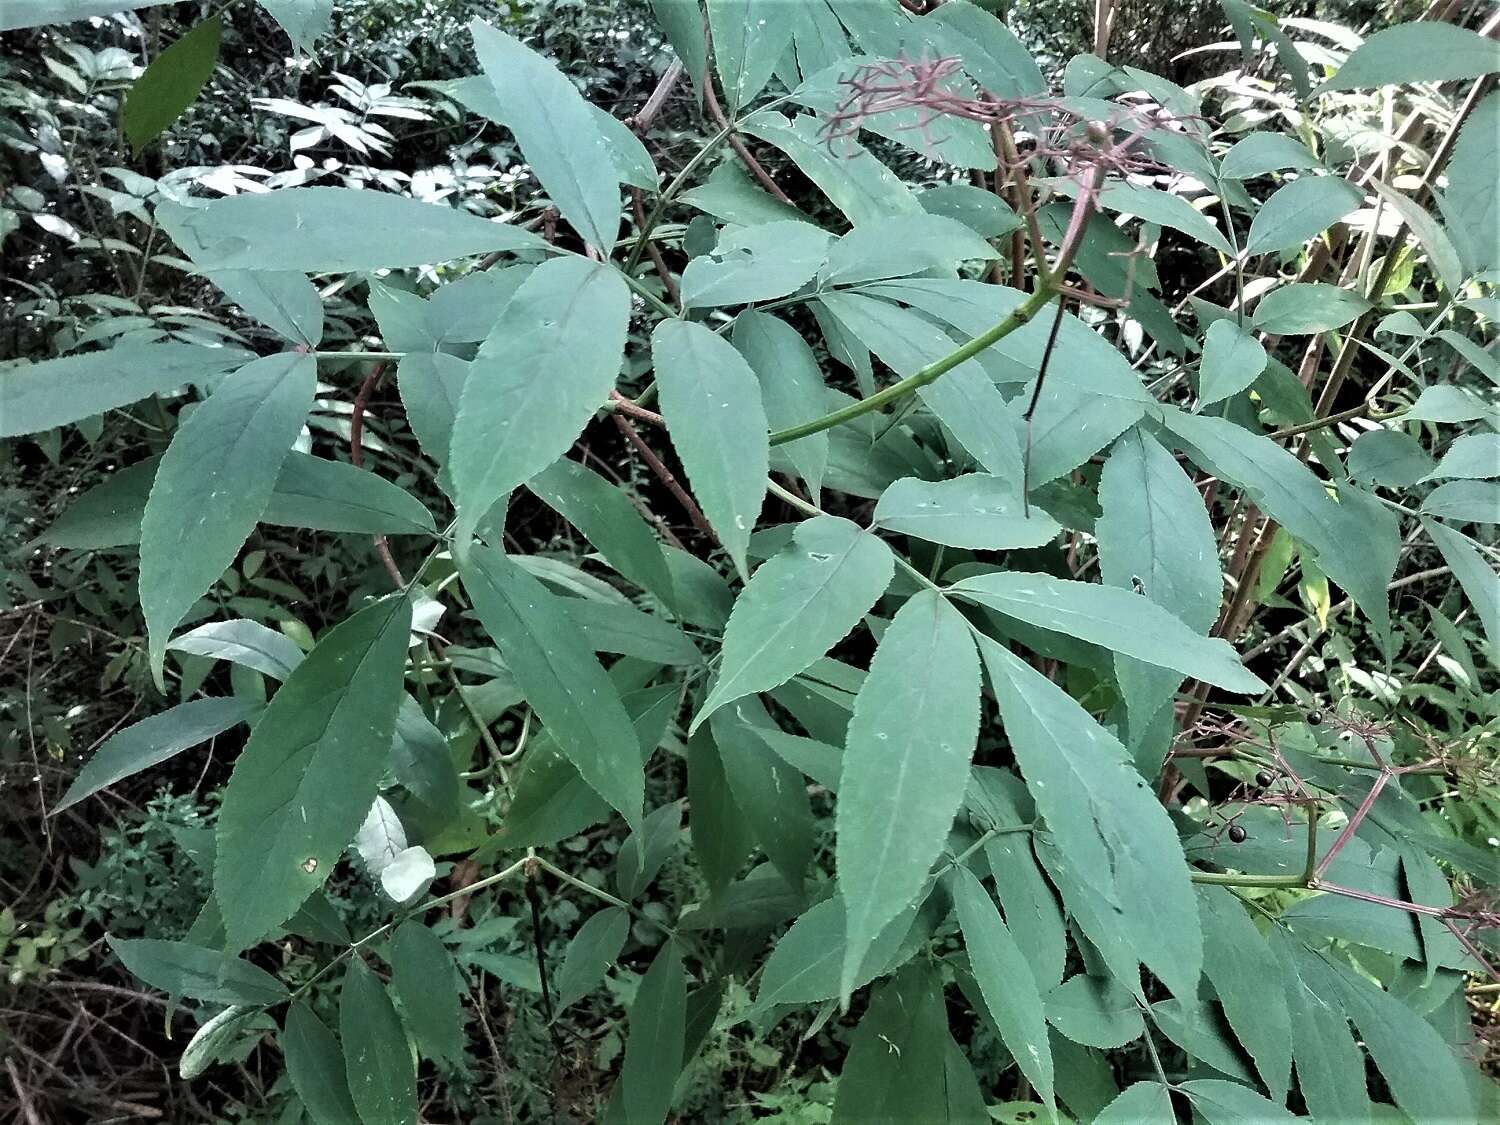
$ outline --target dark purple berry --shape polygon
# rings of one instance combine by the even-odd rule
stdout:
[[[1268,788],[1275,782],[1275,776],[1269,771],[1263,770],[1258,772],[1255,779],[1258,786],[1262,788]]]
[[[1317,726],[1322,724],[1324,717],[1322,711],[1317,709],[1307,712],[1306,721],[1309,725]]]
[[[1244,842],[1247,837],[1247,833],[1244,828],[1237,824],[1229,827],[1227,832],[1230,841],[1236,844]]]

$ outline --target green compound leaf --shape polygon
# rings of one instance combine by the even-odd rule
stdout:
[[[55,815],[118,781],[158,764],[251,718],[263,707],[254,700],[225,697],[191,700],[127,727],[110,737],[78,772],[63,798],[50,812]]]
[[[840,1079],[831,1122],[835,1125],[868,1125],[873,1122],[908,1122],[941,1121],[957,1125],[983,1125],[989,1121],[977,1083],[949,1031],[941,987],[935,975],[923,964],[913,964],[877,991],[851,1039]]]
[[[1273,171],[1288,169],[1317,169],[1321,164],[1301,142],[1285,134],[1266,131],[1255,131],[1243,137],[1233,145],[1223,158],[1220,165],[1220,175],[1226,179],[1251,179]]]
[[[845,637],[884,593],[894,572],[894,557],[882,541],[846,519],[820,515],[797,525],[790,545],[759,567],[735,604],[725,631],[719,677],[693,722],[693,731],[719,707],[750,694],[775,688],[807,668]]]
[[[1400,543],[1398,521],[1372,497],[1352,487],[1341,487],[1338,501],[1331,497],[1326,486],[1294,455],[1271,440],[1228,421],[1166,409],[1166,426],[1187,444],[1194,459],[1222,478],[1244,488],[1258,506],[1316,554],[1316,564],[1326,575],[1345,589],[1381,632],[1389,630],[1387,587],[1396,566]]]
[[[1001,614],[1044,629],[1066,634],[1160,667],[1167,668],[1242,694],[1266,690],[1265,684],[1241,664],[1232,647],[1222,640],[1198,635],[1179,618],[1139,593],[1110,586],[1059,579],[1043,573],[995,572],[964,579],[950,588],[951,592]]]
[[[1178,996],[1195,997],[1202,960],[1201,931],[1187,865],[1171,820],[1132,764],[1124,747],[1066,693],[993,640],[980,636],[979,646],[1010,742],[1037,807],[1062,855],[1112,913],[1112,925],[1129,948]],[[1064,890],[1069,910],[1079,909]]]
[[[1381,30],[1370,36],[1353,51],[1334,75],[1315,90],[1314,95],[1327,92],[1415,82],[1434,83],[1451,80],[1475,78],[1500,70],[1500,44],[1465,28],[1438,21],[1424,21],[1402,24]]]
[[[941,594],[924,590],[905,603],[885,631],[857,699],[847,735],[835,820],[838,884],[846,906],[847,936],[840,993],[847,996],[855,986],[866,954],[884,928],[916,899],[944,845],[966,789],[979,721],[979,664],[966,620]]]
[[[1094,1118],[1094,1125],[1144,1125],[1148,1122],[1170,1122],[1175,1120],[1169,1089],[1156,1080],[1138,1082],[1124,1090]]]
[[[840,995],[840,980],[847,941],[846,911],[842,897],[837,893],[805,911],[777,943],[762,971],[756,1001],[757,1010],[767,1010],[778,1004],[817,1003]],[[888,970],[911,929],[918,908],[913,903],[888,923],[865,952],[853,987],[860,988]]]
[[[970,963],[990,1017],[1025,1077],[1036,1087],[1046,1105],[1054,1106],[1053,1067],[1043,1006],[1028,962],[978,878],[964,865],[955,870],[955,904]]]
[[[148,939],[130,940],[108,937],[109,945],[130,972],[153,987],[169,993],[213,1003],[255,1005],[275,1004],[287,998],[287,988],[268,972],[228,953],[183,942]]]
[[[115,348],[32,363],[0,364],[0,439],[28,434],[79,421],[190,382],[202,380],[253,358],[243,350],[170,342],[162,343],[126,343]]]
[[[486,253],[546,248],[540,236],[448,206],[373,190],[326,187],[299,187],[219,198],[197,208],[164,203],[155,210],[158,222],[201,270],[281,270],[307,273],[362,270],[421,265]]]
[[[273,492],[260,518],[263,523],[325,531],[374,535],[417,534],[436,535],[436,526],[429,510],[410,493],[372,472],[337,461],[314,457],[294,451],[283,462]]]
[[[345,976],[340,999],[340,1029],[348,1087],[360,1121],[366,1125],[414,1125],[417,1121],[416,1065],[405,1032],[383,984],[357,955]]]
[[[587,242],[609,255],[619,228],[620,196],[615,162],[591,108],[570,80],[548,60],[509,35],[475,19],[468,26],[482,68],[500,102],[505,121],[552,203]]]
[[[575,527],[617,572],[670,606],[676,601],[673,581],[659,541],[625,491],[576,461],[561,458],[528,481],[525,487]]]
[[[1267,354],[1260,342],[1228,318],[1212,324],[1206,336],[1199,377],[1200,398],[1204,406],[1226,399],[1248,388],[1260,375],[1266,366]]]
[[[1441,202],[1447,234],[1456,242],[1466,271],[1475,272],[1500,266],[1500,192],[1496,191],[1492,172],[1500,152],[1500,93],[1491,93],[1475,108],[1461,130],[1446,170],[1448,185]]]
[[[811,279],[822,265],[832,235],[808,223],[787,219],[725,233],[711,252],[692,258],[683,271],[681,290],[684,307],[723,306],[770,300],[794,292]]]
[[[630,312],[630,292],[618,273],[609,267],[578,257],[555,259],[537,267],[514,294],[470,367],[453,425],[448,462],[460,516],[455,536],[462,544],[493,505],[513,489],[546,468],[564,454],[612,390],[620,370]]]
[[[195,100],[212,73],[218,58],[221,24],[219,16],[213,16],[192,28],[154,58],[126,93],[121,111],[121,128],[133,151],[137,153],[180,118]]]
[[[1113,980],[1079,973],[1051,989],[1046,996],[1046,1015],[1049,1022],[1073,1042],[1101,1049],[1119,1048],[1141,1037],[1144,1030],[1144,1022],[1139,1007],[1131,993]]]
[[[239,757],[226,788],[218,825],[214,885],[228,949],[248,948],[288,918],[328,877],[369,811],[388,763],[411,624],[411,604],[404,596],[393,596],[367,607],[329,631],[278,691]]]
[[[181,426],[160,462],[143,517],[141,538],[140,601],[147,626],[151,666],[159,682],[169,634],[232,562],[269,502],[282,465],[313,403],[317,361],[309,354],[286,353],[254,361],[227,377]]]
[[[618,958],[628,937],[630,922],[627,912],[619,907],[608,907],[590,916],[579,929],[568,945],[558,979],[558,1010],[564,1009],[588,994],[602,981],[608,969]]]
[[[760,382],[768,424],[775,431],[817,418],[828,406],[828,393],[813,350],[793,327],[775,317],[748,309],[736,318],[731,341],[745,357]],[[807,484],[814,503],[818,503],[829,456],[829,434],[822,431],[784,444],[782,449]]]
[[[1017,483],[994,475],[973,473],[933,483],[910,477],[893,482],[881,495],[874,512],[873,526],[940,544],[973,549],[1004,550],[1040,547],[1052,541],[1063,528],[1050,516],[1035,507],[1025,516]]]
[[[674,447],[685,468],[696,499],[742,577],[748,578],[747,549],[764,497],[769,461],[768,428],[759,382],[745,359],[731,344],[702,325],[676,320],[663,320],[652,333],[652,348],[663,414]]]
[[[1183,1083],[1181,1089],[1186,1093],[1194,1108],[1209,1125],[1277,1125],[1302,1120],[1248,1087],[1231,1082],[1214,1079],[1202,1079]]]
[[[306,1111],[317,1125],[343,1125],[358,1120],[346,1075],[342,1050],[334,1034],[305,1003],[297,1002],[290,1005],[279,1041],[293,1086]]]
[[[526,701],[533,707],[562,752],[590,787],[638,829],[641,820],[644,786],[640,747],[617,691],[556,596],[513,560],[495,549],[475,545],[458,568],[483,627],[495,641]]]
[[[1229,1024],[1251,1057],[1267,1089],[1278,1103],[1284,1102],[1289,1088],[1292,1059],[1292,1026],[1284,990],[1267,986],[1280,976],[1277,960],[1237,896],[1225,888],[1199,887],[1198,892],[1205,947],[1205,972],[1214,987]]]
[[[398,927],[392,937],[387,958],[392,968],[391,986],[418,1050],[426,1057],[458,1064],[462,1061],[464,1047],[463,1014],[460,999],[463,989],[451,954],[436,933],[416,919],[409,919]]]
[[[1358,208],[1363,200],[1363,193],[1343,178],[1332,176],[1306,176],[1286,184],[1266,200],[1252,222],[1245,247],[1246,255],[1269,253],[1295,248],[1314,237]]]
[[[708,0],[706,7],[712,42],[715,68],[720,78],[728,110],[732,113],[749,103],[769,80],[791,38],[792,24],[781,12],[775,0]]]
[[[620,1081],[626,1118],[632,1125],[660,1125],[670,1112],[676,1081],[684,1062],[686,1010],[686,979],[680,953],[674,941],[667,941],[641,981],[631,1008]]]
[[[1262,298],[1255,311],[1253,321],[1256,328],[1264,332],[1281,335],[1309,335],[1337,329],[1348,324],[1372,307],[1366,299],[1354,291],[1323,283],[1293,283],[1279,287]]]

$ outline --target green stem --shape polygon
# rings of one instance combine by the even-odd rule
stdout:
[[[620,274],[629,287],[639,295],[658,312],[667,318],[676,319],[678,315],[677,311],[657,297],[643,281],[622,270]]]
[[[1317,843],[1318,809],[1314,804],[1308,810],[1306,861],[1302,878],[1305,885],[1310,885],[1317,875],[1318,860]]]
[[[1274,431],[1267,435],[1274,441],[1329,427],[1336,424],[1370,414],[1374,404],[1367,402],[1342,412],[1297,425]],[[1403,409],[1379,416],[1382,421],[1392,420],[1406,414]]]
[[[1025,301],[995,326],[942,358],[927,365],[911,375],[872,395],[813,420],[770,434],[770,445],[775,446],[826,430],[881,408],[927,386],[944,374],[1028,323],[1053,297],[1054,291],[1050,284],[1042,284]]]
[[[652,917],[632,904],[578,878],[540,856],[534,855],[521,863],[531,862],[550,873],[561,881],[612,906],[625,911],[631,916],[654,927],[692,952],[703,965],[710,965],[712,961],[695,941],[687,938],[672,927]]]
[[[1034,822],[1025,824],[991,828],[982,833],[972,844],[932,873],[934,879],[965,862],[982,847],[992,839],[1004,835],[1032,832],[1037,828]]]
[[[409,596],[431,565],[448,545],[457,523],[456,518],[448,524],[438,535],[438,540],[407,582],[402,592]]]
[[[465,896],[470,895],[511,877],[523,870],[529,860],[522,859],[497,873],[475,882],[461,889],[418,904],[403,912],[396,918],[372,931],[349,945],[288,996],[287,1001],[294,1001],[309,990],[312,985],[357,951],[389,932],[408,917],[416,916]]]
[[[408,353],[401,352],[367,351],[325,351],[319,350],[312,353],[318,360],[363,360],[394,361],[404,359]]]
[[[1306,889],[1308,880],[1302,875],[1279,876],[1275,875],[1241,875],[1198,871],[1194,870],[1191,874],[1192,883],[1235,887],[1292,888]]]

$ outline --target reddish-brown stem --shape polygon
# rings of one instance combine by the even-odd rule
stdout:
[[[663,74],[656,87],[638,112],[622,122],[638,135],[645,133],[653,124],[685,70],[681,60],[675,59]]]
[[[775,199],[789,206],[794,206],[791,200],[775,182],[745,145],[726,116],[718,100],[711,81],[705,80],[704,85],[705,101],[716,124],[722,129],[728,131],[726,138],[733,151],[754,177]]]
[[[1358,808],[1349,818],[1343,830],[1320,861],[1314,873],[1314,882],[1318,881],[1326,872],[1334,859],[1358,829],[1363,820],[1367,816],[1391,775],[1389,771],[1383,771],[1378,776]]]
[[[641,406],[618,391],[611,391],[610,400],[613,408],[626,414],[633,418],[643,421],[655,426],[665,426],[665,419],[659,414]]]
[[[697,504],[676,479],[672,472],[643,439],[630,420],[619,410],[612,414],[615,423],[629,442],[657,477],[684,509],[695,528],[717,545],[718,538]]]
[[[625,481],[612,465],[587,448],[580,448],[584,458],[593,461],[603,473],[620,485],[622,490],[640,514],[673,546],[681,550],[686,550],[685,546],[662,517],[650,509],[641,496],[633,489],[628,488]]]
[[[364,419],[370,395],[378,384],[384,373],[386,365],[382,362],[375,365],[362,383],[356,394],[352,408],[350,427],[351,461],[355,468],[362,468],[362,446]],[[407,584],[395,560],[384,535],[376,535],[372,541],[384,567],[399,589]]]
[[[1026,223],[1026,230],[1030,239],[1033,257],[1039,265],[1045,261],[1045,244],[1037,217],[1024,161],[1019,156],[1009,124],[1004,121],[997,121],[992,126],[998,136],[1002,162],[1011,169],[1015,190],[1015,202]],[[1013,266],[1020,265],[1024,270],[1024,255],[1018,262],[1014,257],[1015,252],[1013,247]],[[1020,288],[1019,283],[1013,279],[1013,284]]]

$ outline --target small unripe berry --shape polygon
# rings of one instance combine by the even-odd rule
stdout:
[[[1231,842],[1238,844],[1243,842],[1247,837],[1247,833],[1244,828],[1237,824],[1229,827],[1227,834]]]

